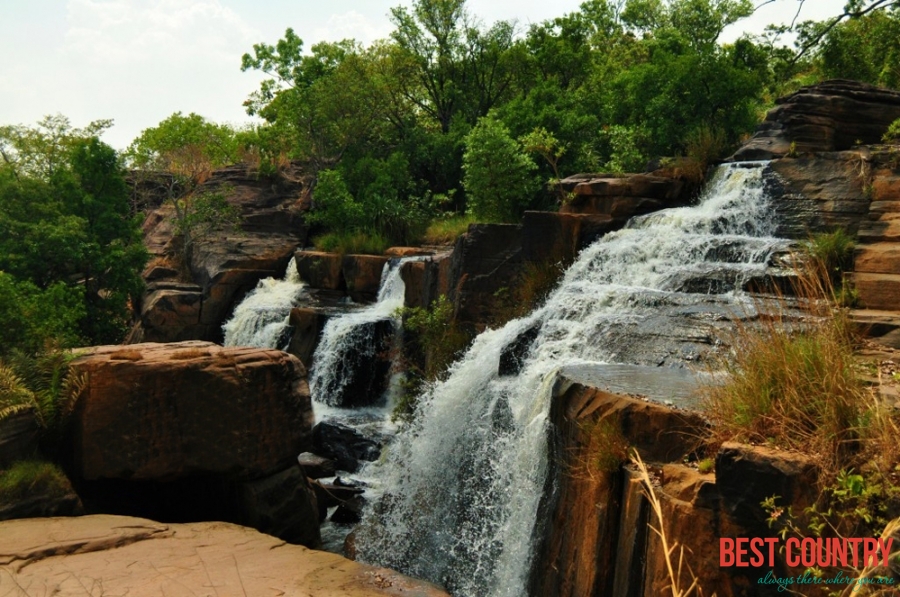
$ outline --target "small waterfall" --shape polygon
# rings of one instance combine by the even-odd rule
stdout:
[[[311,395],[315,401],[330,406],[348,406],[347,400],[342,399],[343,392],[361,373],[360,368],[372,363],[379,351],[386,350],[385,341],[390,342],[385,336],[393,336],[400,323],[396,313],[404,303],[405,286],[401,276],[401,264],[408,259],[389,261],[384,267],[376,302],[367,307],[330,319],[325,325],[321,339],[314,354],[309,379]],[[384,326],[390,326],[390,333],[385,333]]]
[[[225,346],[248,346],[264,348],[282,348],[286,343],[285,335],[288,329],[290,312],[302,292],[304,285],[299,276],[293,257],[288,264],[284,278],[279,280],[270,277],[260,280],[258,284],[235,309],[232,318],[223,325]]]
[[[668,306],[696,306],[712,300],[732,308],[745,299],[740,295],[741,281],[764,272],[769,254],[786,243],[771,236],[774,229],[763,187],[761,164],[722,166],[699,206],[666,210],[631,220],[627,228],[607,235],[583,251],[544,306],[526,317],[480,335],[444,381],[434,386],[420,400],[416,420],[391,444],[387,458],[369,476],[380,481],[383,499],[369,508],[355,540],[360,559],[443,584],[455,595],[469,597],[526,596],[536,537],[540,532],[536,515],[549,470],[547,447],[549,400],[559,367],[615,362],[624,327],[658,314]],[[539,329],[517,375],[498,376],[498,364],[502,351],[528,330]],[[698,281],[714,278],[724,284],[699,292]]]

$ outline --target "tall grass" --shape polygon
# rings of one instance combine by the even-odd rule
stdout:
[[[343,254],[367,254],[378,255],[383,254],[385,250],[391,246],[390,240],[380,234],[372,232],[335,232],[325,234],[314,239],[313,243],[316,248],[321,251]]]
[[[753,321],[738,324],[730,339],[731,351],[721,364],[726,374],[726,382],[705,388],[704,402],[713,424],[714,444],[731,439],[764,443],[805,452],[817,457],[824,473],[828,475],[846,467],[859,466],[873,457],[877,446],[891,446],[887,460],[896,462],[900,453],[895,436],[896,418],[886,414],[880,400],[862,378],[854,351],[858,341],[847,311],[835,302],[837,295],[831,280],[840,280],[840,271],[835,274],[832,266],[835,257],[847,254],[846,243],[841,234],[810,248],[805,273],[798,276],[794,289],[796,310],[790,309],[786,300],[777,301],[780,306]]]
[[[457,237],[466,232],[470,224],[475,223],[475,217],[469,214],[465,214],[436,219],[432,222],[425,231],[422,241],[424,244],[435,245],[445,245],[454,243]]]

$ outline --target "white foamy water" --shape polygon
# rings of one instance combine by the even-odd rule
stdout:
[[[284,278],[280,280],[269,277],[262,280],[256,286],[235,309],[232,318],[223,325],[225,346],[247,346],[265,348],[284,348],[278,343],[287,343],[285,335],[288,328],[290,311],[300,297],[305,285],[300,279],[293,257],[288,264]]]
[[[400,274],[402,260],[393,260],[385,264],[376,302],[364,308],[329,319],[325,326],[313,357],[309,380],[311,397],[321,405],[334,407],[339,406],[338,394],[349,383],[357,365],[374,359],[377,348],[374,323],[389,320],[396,329],[399,325],[397,310],[404,305],[405,286]],[[320,412],[326,412],[327,408],[316,406],[317,418],[321,420]]]
[[[734,165],[721,168],[698,206],[666,210],[632,220],[626,229],[607,235],[583,251],[544,306],[524,318],[479,335],[464,357],[453,366],[446,380],[432,387],[420,400],[416,421],[396,437],[382,463],[369,467],[366,475],[380,485],[381,502],[368,508],[355,540],[360,559],[442,584],[458,597],[525,596],[539,527],[535,519],[548,476],[548,402],[560,366],[615,362],[618,327],[659,313],[660,305],[698,302],[703,296],[681,292],[714,273],[737,288],[750,276],[763,273],[770,252],[786,243],[771,236],[774,229],[763,188],[762,165]],[[501,352],[524,332],[535,327],[541,328],[517,375],[500,377],[497,372]],[[724,290],[715,299],[731,305],[744,300],[740,293]]]

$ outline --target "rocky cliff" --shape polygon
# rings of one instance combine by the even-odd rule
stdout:
[[[281,276],[295,249],[306,242],[307,229],[301,216],[305,208],[306,185],[298,166],[276,179],[260,178],[249,175],[243,166],[233,166],[215,172],[200,190],[224,190],[229,204],[238,210],[241,220],[237,229],[211,235],[197,243],[185,263],[174,227],[172,206],[166,203],[148,213],[143,226],[144,239],[152,258],[144,272],[147,285],[140,307],[140,321],[130,334],[130,342],[165,342],[185,340],[222,340],[221,326],[238,302],[262,277]]]

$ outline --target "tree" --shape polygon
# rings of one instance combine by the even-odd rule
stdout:
[[[509,133],[504,125],[490,115],[479,121],[466,138],[466,149],[464,155],[464,186],[468,194],[468,210],[478,219],[484,221],[516,221],[524,208],[532,199],[538,185],[534,176],[535,165]]]
[[[0,167],[0,270],[12,276],[17,283],[7,288],[15,288],[24,305],[29,303],[28,297],[52,291],[61,304],[68,304],[63,297],[65,287],[73,289],[66,296],[79,296],[83,302],[78,331],[61,337],[79,337],[95,343],[119,342],[130,319],[129,306],[136,301],[142,289],[140,272],[147,260],[147,253],[142,245],[139,224],[131,214],[127,190],[116,152],[92,133],[109,125],[107,120],[83,129],[74,129],[63,116],[45,118],[37,127],[3,127],[0,132],[4,163]]]
[[[235,226],[239,221],[239,213],[225,199],[226,188],[206,189],[202,187],[215,169],[235,163],[238,159],[239,146],[237,133],[230,127],[213,123],[194,113],[184,116],[176,112],[156,126],[144,130],[132,143],[126,152],[126,161],[143,177],[156,176],[160,171],[168,175],[164,200],[172,206],[176,231],[181,237],[181,251],[185,264],[189,263],[193,247],[214,231]]]

